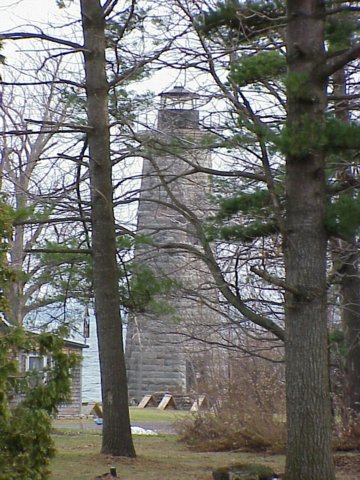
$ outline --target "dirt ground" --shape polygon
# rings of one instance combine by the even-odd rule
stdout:
[[[353,480],[360,479],[360,453],[347,453],[341,454],[339,453],[335,455],[335,460],[336,470],[337,474],[341,474],[342,478],[347,478]]]

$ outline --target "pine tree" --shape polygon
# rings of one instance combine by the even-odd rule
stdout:
[[[286,159],[285,189],[277,192],[278,203],[271,206],[284,205],[284,216],[275,215],[272,227],[265,212],[261,222],[249,222],[245,228],[234,226],[219,233],[245,240],[279,231],[283,235],[286,277],[283,286],[285,290],[285,345],[286,349],[288,438],[287,479],[309,478],[322,480],[334,478],[331,454],[331,420],[329,391],[327,343],[326,270],[327,238],[330,234],[341,235],[341,230],[355,233],[358,228],[357,216],[345,215],[352,201],[352,214],[356,208],[356,197],[346,199],[341,195],[329,204],[326,185],[327,159],[339,150],[357,148],[358,128],[355,124],[347,125],[327,115],[327,86],[329,77],[358,55],[358,47],[346,45],[336,49],[327,57],[325,48],[326,28],[326,13],[324,3],[310,0],[305,2],[287,1],[287,22],[284,18],[283,2],[237,1],[219,2],[216,9],[204,14],[200,21],[207,35],[218,35],[222,40],[226,39],[260,47],[260,52],[249,57],[247,53],[233,54],[231,81],[239,90],[250,83],[266,82],[275,75],[282,75],[287,89],[286,123],[277,139],[264,127],[261,134],[274,142]],[[262,204],[261,191],[242,194],[221,206],[225,216],[242,211],[251,217],[252,199],[257,206],[258,220]],[[286,38],[286,56],[287,72],[285,76],[280,54],[261,51],[261,43],[271,30],[281,50],[282,38]],[[286,28],[286,35],[281,35],[281,28]],[[348,6],[343,6],[343,11],[348,10]]]

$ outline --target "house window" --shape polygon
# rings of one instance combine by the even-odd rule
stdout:
[[[46,367],[50,366],[51,361],[50,357],[46,356],[42,356],[34,352],[29,353],[21,354],[21,369],[30,375],[30,386],[34,387],[46,381],[46,373],[43,373]]]
[[[44,358],[39,356],[28,356],[28,366],[27,370],[35,370],[39,371],[43,370],[44,366]]]
[[[33,353],[29,353],[25,354],[25,370],[26,372],[35,370],[37,371],[41,371],[49,365],[49,361],[47,356],[42,356],[36,353],[37,352],[31,352]]]

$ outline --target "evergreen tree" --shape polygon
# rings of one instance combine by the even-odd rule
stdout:
[[[254,123],[257,133],[279,148],[286,160],[285,190],[269,189],[274,210],[274,223],[269,222],[265,207],[263,225],[259,222],[229,229],[221,233],[248,241],[260,234],[268,234],[278,231],[283,235],[285,260],[285,283],[262,272],[263,277],[283,287],[285,291],[285,338],[287,375],[288,435],[287,478],[294,479],[303,478],[326,479],[334,478],[331,456],[331,422],[328,373],[326,287],[326,248],[329,234],[341,235],[340,231],[347,228],[355,233],[358,226],[358,219],[347,216],[341,206],[349,202],[356,208],[356,195],[351,199],[334,199],[329,208],[326,186],[327,159],[339,149],[357,148],[358,128],[356,124],[346,125],[327,116],[327,85],[329,76],[358,56],[358,46],[335,49],[328,58],[325,51],[326,13],[323,2],[314,1],[300,2],[287,1],[287,23],[284,17],[283,2],[219,2],[217,9],[204,13],[199,23],[210,38],[214,33],[229,42],[253,41],[243,53],[234,53],[231,78],[234,89],[243,98],[242,89],[250,83],[267,82],[276,74],[284,75],[287,97],[285,126],[276,134],[260,122]],[[264,205],[261,192],[240,194],[222,207],[226,217],[241,210],[251,214],[251,198],[256,202],[258,215]],[[269,46],[266,40],[270,30],[277,38],[278,47],[281,51],[282,38],[279,34],[279,24],[285,28],[287,73],[285,77],[280,54],[260,51]],[[357,10],[354,6],[343,5],[338,11]],[[284,218],[281,211],[275,209],[284,205]],[[257,118],[253,113],[247,123]],[[256,51],[249,57],[252,47]],[[331,232],[330,220],[334,228]]]
[[[67,332],[61,331],[50,334],[35,335],[24,331],[21,327],[11,328],[0,326],[0,480],[45,480],[49,478],[49,463],[55,452],[53,440],[51,436],[52,428],[52,420],[57,411],[59,404],[68,400],[70,396],[71,372],[79,360],[76,355],[64,352],[64,343],[61,336]],[[30,371],[25,373],[19,370],[19,351],[23,354],[27,352],[35,352],[39,357],[48,359],[48,366],[41,371]]]
[[[79,360],[76,355],[64,353],[64,344],[62,337],[67,333],[63,330],[52,334],[33,335],[19,327],[13,328],[4,321],[4,314],[9,306],[5,294],[5,285],[14,280],[14,276],[8,266],[6,257],[12,232],[12,211],[1,199],[0,206],[0,308],[1,312],[0,327],[0,480],[44,480],[49,478],[48,464],[55,452],[53,441],[51,437],[52,419],[60,403],[66,401],[70,397],[71,372]],[[47,366],[43,371],[37,373],[20,371],[19,356],[28,352],[35,352],[41,358],[49,358]]]
[[[129,104],[125,88],[131,79],[137,79],[146,74],[147,66],[167,49],[168,45],[158,47],[150,38],[139,38],[145,31],[142,26],[147,13],[134,2],[128,2],[123,10],[116,8],[117,2],[100,2],[96,0],[85,0],[80,3],[82,11],[83,31],[86,46],[69,40],[44,33],[24,32],[3,34],[2,38],[12,39],[35,38],[68,48],[67,52],[59,51],[59,56],[84,53],[85,80],[75,81],[73,69],[56,82],[65,86],[66,91],[62,90],[62,96],[86,107],[87,121],[81,112],[77,111],[73,122],[61,124],[65,131],[75,133],[87,138],[80,151],[65,151],[63,157],[78,163],[76,186],[78,190],[86,187],[80,186],[79,180],[90,180],[90,201],[78,202],[80,221],[88,237],[78,248],[66,253],[91,253],[96,316],[97,320],[104,410],[103,444],[102,452],[115,455],[134,456],[135,452],[131,438],[122,337],[122,325],[120,316],[119,273],[116,261],[116,236],[119,231],[122,233],[127,230],[116,224],[113,207],[120,201],[112,191],[112,175],[117,165],[129,154],[134,155],[133,144],[129,152],[125,134],[121,139],[121,148],[110,149],[110,114],[112,127],[117,133],[126,130],[126,134],[132,131],[133,114],[129,113]],[[35,253],[59,255],[65,254],[65,249],[48,249],[44,243]],[[126,45],[124,39],[129,32],[136,32]],[[101,41],[97,42],[93,32],[97,30]],[[138,55],[134,45],[144,47]],[[65,2],[58,2],[60,7],[66,8]],[[108,47],[110,50],[105,61],[105,51]],[[84,168],[89,168],[88,173],[82,174]],[[45,121],[39,124],[47,125]],[[29,217],[27,223],[32,223]]]
[[[330,200],[328,210],[328,222],[337,235],[330,240],[330,248],[332,253],[333,269],[332,274],[336,288],[339,283],[340,299],[340,308],[343,336],[343,343],[345,359],[343,400],[351,417],[360,413],[360,339],[358,335],[360,328],[360,287],[359,252],[356,245],[360,230],[360,204],[359,193],[356,176],[356,161],[358,150],[356,139],[358,132],[352,118],[351,84],[353,83],[351,70],[344,67],[333,74],[330,101],[333,105],[333,115],[343,127],[348,137],[348,147],[334,152],[329,160],[330,178],[338,184],[337,193]],[[330,51],[350,48],[356,39],[359,29],[356,17],[351,10],[329,18],[327,29],[327,36]],[[354,148],[350,148],[354,141]],[[352,431],[351,424],[348,431]]]

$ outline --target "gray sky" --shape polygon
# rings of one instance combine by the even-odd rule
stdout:
[[[55,0],[0,0],[0,32],[4,33],[14,31],[34,31],[29,27],[35,25],[46,33],[55,36],[61,36],[65,33],[63,29],[58,31],[53,27],[69,24],[71,20],[78,19],[80,11],[79,0],[75,0],[69,3],[69,7],[65,10],[58,7]],[[155,79],[142,82],[137,88],[141,90],[146,89],[154,90],[158,93],[171,87],[176,78],[176,74],[171,74],[170,71],[163,71],[159,74],[155,75]],[[7,63],[11,63],[11,58],[20,50],[26,49],[26,40],[19,41],[9,41],[4,43],[1,53],[7,57]],[[72,35],[73,31],[69,26],[69,35]]]
[[[41,27],[41,23],[45,27],[48,22],[62,16],[62,11],[57,6],[55,0],[0,0],[0,27],[1,31],[5,31],[10,30],[17,26],[30,24],[37,22]]]
[[[34,31],[34,25],[49,34],[55,34],[55,30],[50,28],[49,25],[61,25],[67,22],[65,19],[65,11],[57,7],[56,0],[0,0],[0,32],[5,33],[13,31],[21,32]],[[18,51],[22,49],[26,49],[26,40],[22,40],[17,42],[6,41],[3,43],[2,54],[10,59]],[[78,1],[75,1],[70,9],[75,15],[78,14],[79,6]]]

